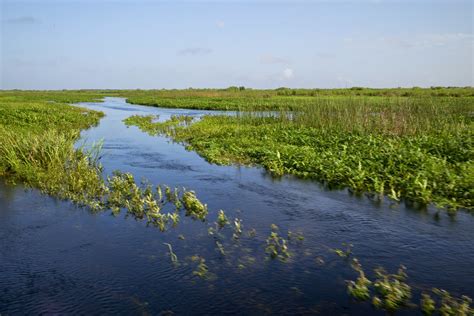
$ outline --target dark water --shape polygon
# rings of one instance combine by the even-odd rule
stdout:
[[[153,184],[166,184],[195,190],[199,198],[208,204],[210,211],[209,218],[213,222],[219,209],[224,209],[229,216],[243,219],[244,231],[255,229],[258,235],[253,238],[244,234],[239,241],[232,241],[230,229],[224,230],[223,245],[228,255],[224,257],[217,251],[213,238],[207,234],[208,224],[184,218],[177,228],[164,233],[130,217],[113,217],[107,212],[95,214],[66,202],[58,202],[35,191],[0,184],[0,315],[53,313],[92,314],[267,314],[384,314],[373,310],[369,304],[352,302],[346,293],[345,280],[355,279],[356,275],[347,262],[328,250],[345,242],[354,244],[353,252],[368,272],[380,265],[393,272],[401,263],[406,266],[416,302],[420,291],[434,286],[474,297],[474,217],[461,212],[453,219],[444,214],[436,218],[433,210],[423,211],[412,210],[402,205],[376,204],[365,198],[354,197],[343,191],[326,191],[316,183],[289,178],[273,179],[261,169],[210,165],[197,155],[162,137],[150,137],[134,127],[128,128],[121,121],[132,114],[159,114],[163,120],[173,114],[204,115],[206,111],[160,109],[126,104],[123,99],[107,98],[104,103],[82,105],[107,113],[99,126],[82,133],[88,143],[104,139],[102,163],[107,174],[116,169],[131,172],[139,179],[144,176]],[[282,236],[289,230],[302,233],[306,239],[302,242],[291,242],[289,246],[294,257],[288,262],[265,260],[265,241],[272,223],[278,224]],[[203,280],[193,275],[197,264],[189,259],[193,255],[204,257],[212,275],[210,279]],[[179,261],[179,266],[172,265],[165,242],[171,243]]]

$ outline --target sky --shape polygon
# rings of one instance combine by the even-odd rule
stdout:
[[[298,87],[302,88],[385,87],[474,86],[474,57],[473,0],[392,0],[272,1],[268,0],[240,1],[104,1],[38,0],[22,1],[0,0],[0,89],[119,89],[222,88],[230,86],[242,86],[254,88]]]

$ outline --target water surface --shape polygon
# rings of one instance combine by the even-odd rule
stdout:
[[[106,175],[117,169],[133,173],[137,179],[145,178],[153,184],[165,184],[194,190],[200,199],[208,204],[210,211],[209,217],[213,222],[219,209],[224,209],[229,216],[243,219],[244,231],[255,229],[258,235],[253,238],[244,234],[239,241],[232,241],[228,231],[223,244],[228,255],[224,257],[217,251],[213,237],[207,234],[208,224],[184,218],[178,228],[163,233],[139,220],[124,216],[113,217],[108,211],[93,215],[88,210],[41,195],[38,191],[0,184],[0,311],[1,315],[51,313],[98,314],[255,314],[383,314],[372,309],[369,304],[352,302],[346,293],[345,281],[357,277],[346,262],[327,249],[350,243],[354,244],[353,252],[368,272],[379,265],[393,272],[401,264],[407,266],[410,284],[414,286],[416,302],[419,290],[440,287],[458,294],[474,295],[474,217],[462,212],[452,219],[443,213],[437,218],[433,210],[421,211],[390,203],[377,204],[363,197],[352,196],[345,191],[328,191],[315,182],[286,177],[276,180],[260,168],[211,165],[196,154],[164,137],[152,137],[133,127],[127,128],[121,120],[133,115],[159,114],[162,120],[176,114],[200,116],[215,112],[192,110],[166,109],[126,104],[123,98],[106,98],[104,103],[85,103],[80,106],[103,111],[106,115],[98,126],[84,132],[80,144],[103,140],[103,155],[101,159]],[[265,241],[272,223],[277,224],[283,236],[289,230],[303,233],[305,241],[290,243],[293,259],[287,263],[265,260]],[[215,277],[204,281],[192,274],[197,265],[189,259],[193,255],[203,256]],[[172,265],[164,242],[171,243],[179,259],[180,266]]]

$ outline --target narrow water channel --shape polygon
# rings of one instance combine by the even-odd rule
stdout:
[[[384,313],[374,310],[369,304],[353,302],[347,294],[345,280],[357,278],[348,262],[331,252],[329,248],[341,248],[342,243],[353,243],[353,253],[368,272],[379,265],[394,273],[401,263],[407,267],[409,282],[415,289],[414,301],[418,301],[417,290],[441,287],[457,295],[464,294],[474,297],[474,216],[461,212],[452,218],[443,213],[437,218],[433,210],[421,211],[390,203],[377,204],[363,197],[351,196],[347,191],[327,191],[315,182],[286,177],[276,180],[260,168],[211,165],[196,154],[164,137],[152,137],[133,127],[127,128],[121,120],[133,115],[155,114],[164,120],[175,114],[200,116],[215,112],[206,111],[156,108],[128,104],[122,98],[106,98],[104,103],[82,103],[83,107],[103,111],[106,115],[98,126],[84,132],[80,144],[103,140],[103,154],[101,159],[106,175],[115,170],[133,173],[136,179],[146,178],[151,184],[162,184],[194,190],[202,201],[208,204],[211,219],[215,219],[218,210],[223,209],[230,218],[241,218],[245,232],[255,228],[255,238],[244,234],[240,240],[227,239],[223,244],[228,256],[221,256],[212,237],[208,235],[208,224],[185,218],[176,229],[163,233],[141,221],[123,215],[115,217],[106,212],[95,214],[66,202],[61,202],[19,186],[0,185],[0,315],[51,313],[99,314],[172,314],[182,315],[205,314],[344,314],[363,315]],[[291,242],[289,246],[293,256],[287,263],[265,259],[265,240],[270,232],[270,224],[277,224],[284,235],[289,230],[303,234],[304,241]],[[204,258],[212,277],[204,281],[192,274],[197,265],[189,258],[194,255]],[[167,246],[162,243],[171,243],[180,265],[171,264]],[[420,314],[413,311],[406,311],[400,314]]]

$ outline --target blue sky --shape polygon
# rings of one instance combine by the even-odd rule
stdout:
[[[273,1],[267,0],[245,1],[67,1],[20,1],[0,0],[1,19],[0,40],[0,88],[7,89],[145,88],[225,87],[235,85],[258,88],[295,87],[320,88],[363,86],[378,87],[419,86],[474,86],[473,72],[473,1],[446,0]]]

